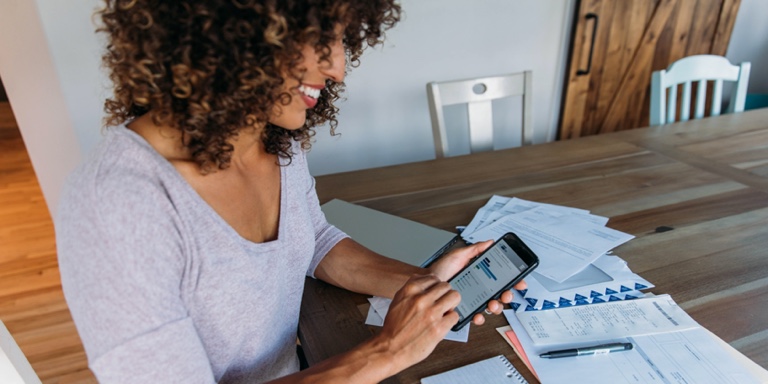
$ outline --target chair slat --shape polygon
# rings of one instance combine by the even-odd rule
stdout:
[[[677,84],[669,88],[669,93],[667,107],[667,123],[673,123],[675,120],[677,109],[676,111],[677,97]]]
[[[689,120],[690,116],[691,99],[691,95],[692,91],[691,92],[692,85],[691,87],[691,82],[685,82],[683,86],[682,102],[680,114],[680,121],[685,121]]]
[[[718,116],[721,112],[722,94],[723,80],[719,79],[714,81],[712,97],[711,116]]]
[[[487,151],[493,150],[493,130],[492,101],[481,101],[467,104],[468,112],[468,117],[470,129],[470,147],[472,153]]]
[[[704,118],[706,100],[706,96],[707,80],[702,80],[697,82],[697,88],[696,105],[694,117],[696,119]]]

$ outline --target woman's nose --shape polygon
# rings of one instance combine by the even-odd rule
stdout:
[[[342,43],[338,42],[332,46],[330,55],[327,60],[323,60],[320,65],[322,72],[331,80],[338,83],[343,82],[346,70],[346,54]]]

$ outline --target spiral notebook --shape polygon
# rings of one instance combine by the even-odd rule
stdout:
[[[481,384],[506,384],[513,383],[526,384],[528,383],[508,360],[504,355],[499,355],[481,361],[448,371],[421,379],[421,384],[446,384],[465,383],[470,384],[474,383]]]

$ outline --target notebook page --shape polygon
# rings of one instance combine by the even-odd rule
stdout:
[[[502,355],[498,355],[484,360],[422,379],[420,384],[453,384],[457,383],[476,384],[509,384],[514,383],[527,384],[527,382],[507,359]]]

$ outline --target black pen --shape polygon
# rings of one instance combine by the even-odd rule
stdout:
[[[569,349],[547,352],[540,355],[541,358],[555,358],[577,356],[590,355],[605,354],[627,350],[631,350],[633,347],[633,343],[609,343],[611,344],[606,344],[588,347]]]

